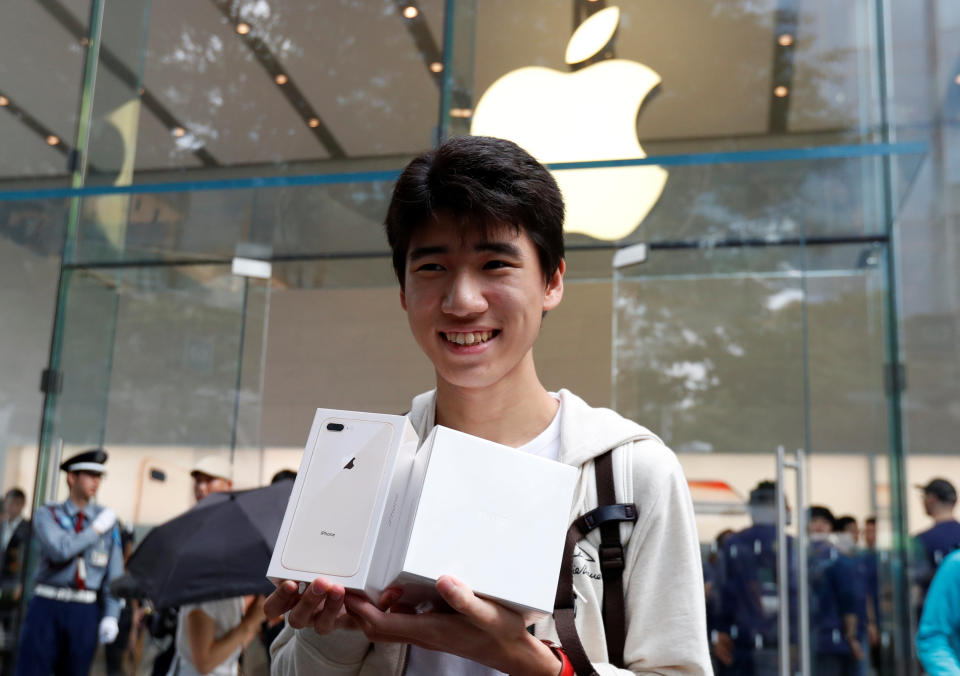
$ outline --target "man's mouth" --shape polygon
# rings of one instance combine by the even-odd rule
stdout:
[[[445,340],[453,344],[466,346],[484,343],[500,334],[500,330],[493,330],[491,331],[459,332],[440,332]]]

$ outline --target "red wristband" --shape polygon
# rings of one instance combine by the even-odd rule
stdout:
[[[576,676],[574,668],[567,655],[564,649],[558,644],[548,640],[542,640],[543,643],[549,647],[554,654],[561,660],[561,667],[558,676]]]

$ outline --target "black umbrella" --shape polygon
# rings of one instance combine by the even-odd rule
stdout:
[[[139,593],[150,599],[157,608],[161,608],[249,594],[265,594],[274,589],[265,576],[293,485],[293,481],[285,480],[260,489],[211,494],[186,513],[153,529],[129,558],[127,569]],[[117,593],[125,595],[118,587]]]

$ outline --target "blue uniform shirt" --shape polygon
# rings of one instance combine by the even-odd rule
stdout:
[[[954,676],[960,672],[960,551],[949,555],[944,559],[933,580],[922,615],[916,640],[918,655],[926,672],[932,676]]]
[[[86,567],[85,588],[91,590],[102,590],[105,603],[104,612],[106,616],[119,617],[121,602],[106,592],[110,582],[123,574],[123,560],[118,527],[114,525],[107,533],[100,535],[91,526],[92,522],[104,508],[90,503],[84,510],[84,525],[80,533],[75,532],[75,525],[79,508],[69,499],[63,503],[48,503],[35,513],[33,523],[34,532],[41,556],[35,579],[36,584],[75,588],[77,561],[82,552]]]

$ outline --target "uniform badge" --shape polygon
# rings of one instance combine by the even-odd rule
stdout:
[[[104,567],[107,565],[109,558],[108,552],[101,550],[94,550],[91,554],[90,559],[91,565],[98,567]]]

